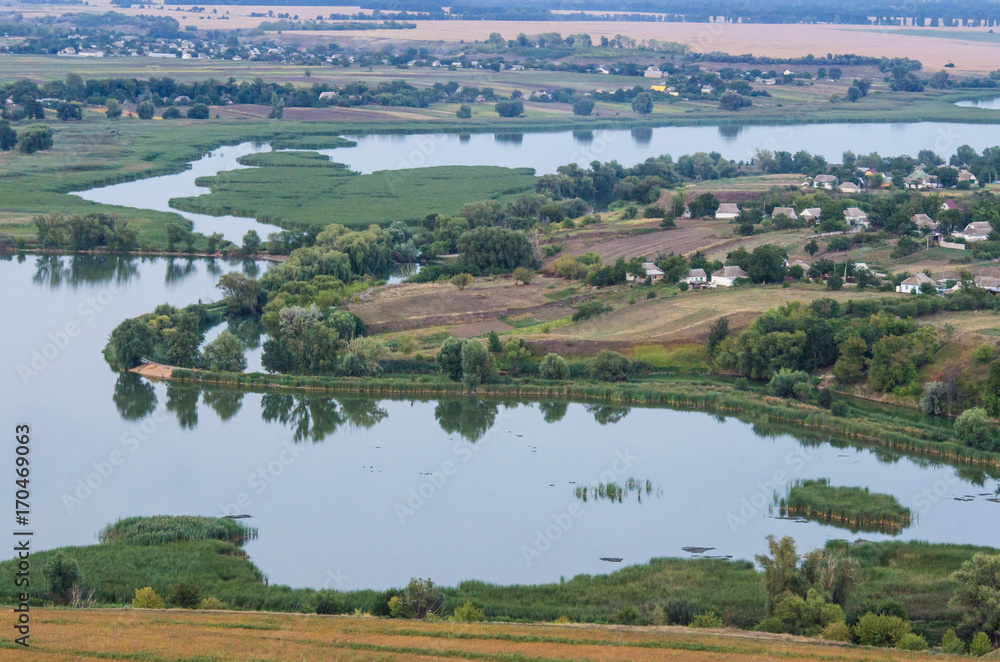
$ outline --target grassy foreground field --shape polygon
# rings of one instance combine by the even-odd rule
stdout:
[[[680,627],[654,627],[431,623],[367,618],[213,612],[105,610],[39,610],[33,613],[32,645],[27,651],[6,643],[0,644],[0,658],[59,662],[92,659],[160,661],[285,660],[429,660],[438,658],[530,662],[554,660],[784,660],[868,661],[925,659],[922,654],[850,647],[797,637],[721,630],[692,630]],[[958,658],[936,656],[942,660]]]

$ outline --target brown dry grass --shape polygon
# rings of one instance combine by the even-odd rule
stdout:
[[[654,627],[431,623],[366,618],[254,613],[218,612],[104,610],[37,610],[33,610],[32,646],[25,650],[0,649],[0,659],[63,661],[87,659],[199,660],[355,660],[508,659],[561,660],[582,659],[614,661],[707,660],[868,660],[877,661],[917,659],[918,654],[857,648],[797,637],[725,630],[697,631],[675,627]]]

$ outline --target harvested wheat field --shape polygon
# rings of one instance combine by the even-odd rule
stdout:
[[[443,658],[485,660],[630,660],[638,662],[676,660],[896,660],[923,659],[920,654],[852,647],[796,637],[724,630],[698,631],[677,627],[653,627],[431,623],[370,618],[228,612],[101,610],[34,610],[30,648],[14,651],[5,642],[3,659],[63,661],[94,659],[161,661],[172,660],[427,660]]]

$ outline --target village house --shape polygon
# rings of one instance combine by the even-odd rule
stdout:
[[[989,222],[973,222],[968,224],[962,232],[960,236],[968,242],[985,241],[993,229]]]
[[[869,223],[867,214],[858,208],[856,207],[851,207],[844,210],[844,218],[851,226],[868,226]]]
[[[737,279],[744,278],[748,278],[748,274],[743,269],[738,266],[725,266],[721,269],[712,273],[710,287],[732,287]]]
[[[740,210],[737,204],[733,203],[721,203],[715,214],[715,218],[719,220],[732,220],[737,218],[740,214]]]
[[[953,199],[949,199],[943,202],[941,206],[941,210],[945,211],[950,210],[960,210],[962,209]]]
[[[833,189],[837,184],[838,180],[835,176],[826,174],[818,175],[813,178],[813,188]]]
[[[848,193],[852,194],[857,193],[861,190],[859,186],[853,182],[845,182],[839,185],[838,190],[843,193]]]
[[[663,73],[658,66],[652,65],[645,70],[643,76],[646,78],[663,78]]]
[[[937,291],[941,286],[933,279],[921,272],[914,275],[902,281],[896,289],[897,292],[908,294],[917,294],[921,293],[921,286],[925,284],[931,284]]]
[[[1000,293],[1000,278],[989,276],[976,275],[974,278],[975,285],[988,291],[995,294]]]
[[[666,92],[667,88],[667,86],[663,84],[654,84],[650,86],[651,91],[655,91],[662,92]]]
[[[930,175],[921,169],[917,169],[903,180],[905,188],[918,189],[936,188],[940,186],[938,177],[935,175]]]
[[[821,214],[821,208],[817,207],[807,208],[801,213],[800,217],[804,220],[813,222],[818,224]]]
[[[776,207],[772,210],[771,217],[772,218],[782,215],[792,220],[798,220],[799,218],[793,207]]]
[[[939,234],[938,231],[940,224],[927,215],[925,214],[916,214],[911,219],[914,224],[921,230],[925,230],[936,236]]]
[[[959,183],[968,181],[971,184],[976,184],[978,181],[974,174],[968,170],[963,168],[959,171],[958,178]]]
[[[657,267],[653,262],[646,262],[641,265],[645,271],[645,277],[654,283],[663,280],[664,272]],[[633,274],[627,274],[626,280],[630,282],[637,280],[636,276]]]
[[[708,285],[708,276],[704,269],[698,268],[700,269],[690,269],[684,281],[693,288],[702,288]]]

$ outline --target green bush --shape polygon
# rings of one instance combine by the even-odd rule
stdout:
[[[132,606],[136,608],[161,609],[164,608],[164,600],[150,587],[146,587],[141,589],[135,589],[135,596],[132,602]]]
[[[217,598],[213,597],[206,597],[201,602],[198,609],[203,610],[221,610],[226,609],[226,604]]]
[[[976,348],[973,353],[973,360],[977,363],[984,364],[990,362],[994,356],[994,350],[993,346],[984,344]]]
[[[898,616],[868,612],[861,617],[853,629],[855,638],[862,645],[882,647],[895,647],[905,635],[910,633],[911,627],[909,623]]]
[[[953,655],[964,655],[966,651],[966,645],[956,634],[954,629],[948,629],[942,637],[941,645],[943,652]]]
[[[591,378],[602,381],[625,381],[628,377],[631,367],[631,363],[628,358],[619,353],[608,350],[603,350],[588,363],[588,372]]]
[[[978,657],[984,656],[992,651],[992,646],[989,637],[983,632],[979,632],[974,637],[969,647],[969,654]]]
[[[323,590],[318,592],[315,599],[314,608],[316,614],[323,615],[332,615],[340,613],[342,610],[336,593],[328,590]]]
[[[636,607],[630,605],[622,608],[614,615],[614,622],[618,624],[627,625],[633,625],[638,623],[639,619],[639,613]]]
[[[74,587],[80,583],[80,572],[77,562],[73,559],[65,556],[61,552],[57,552],[42,568],[43,575],[48,585],[50,595],[59,604],[66,605],[69,601]]]
[[[556,353],[549,353],[544,358],[539,367],[539,375],[542,379],[557,380],[567,380],[570,376],[570,371],[569,366],[565,359]]]
[[[197,609],[201,602],[201,595],[198,587],[186,582],[180,582],[175,584],[167,598],[168,603],[172,606],[188,609]]]
[[[846,402],[842,400],[838,400],[833,403],[830,408],[830,412],[835,416],[842,417],[846,416],[848,412],[848,406]]]
[[[982,450],[992,450],[994,432],[985,409],[976,407],[963,411],[956,421],[954,426],[955,432],[959,439],[968,446]]]
[[[787,398],[800,397],[797,388],[800,384],[804,384],[807,390],[809,385],[809,377],[807,373],[803,371],[795,371],[783,368],[774,374],[768,384],[768,389],[771,394],[777,397]]]
[[[830,409],[833,403],[833,394],[831,390],[826,387],[819,392],[817,399],[817,405],[826,409]]]
[[[467,601],[462,605],[455,608],[452,620],[459,622],[480,622],[485,620],[484,614],[479,608],[475,607],[471,601]]]
[[[611,308],[598,302],[587,302],[580,305],[574,313],[571,318],[573,322],[582,321],[611,310]]]
[[[914,651],[922,651],[927,649],[928,645],[924,637],[911,632],[902,636],[898,642],[896,647],[901,650]]]
[[[825,640],[841,642],[847,642],[851,640],[851,631],[844,621],[839,621],[830,624],[825,627],[819,636]]]
[[[708,609],[698,614],[694,617],[689,625],[692,628],[720,628],[724,627],[721,617],[713,610]]]

